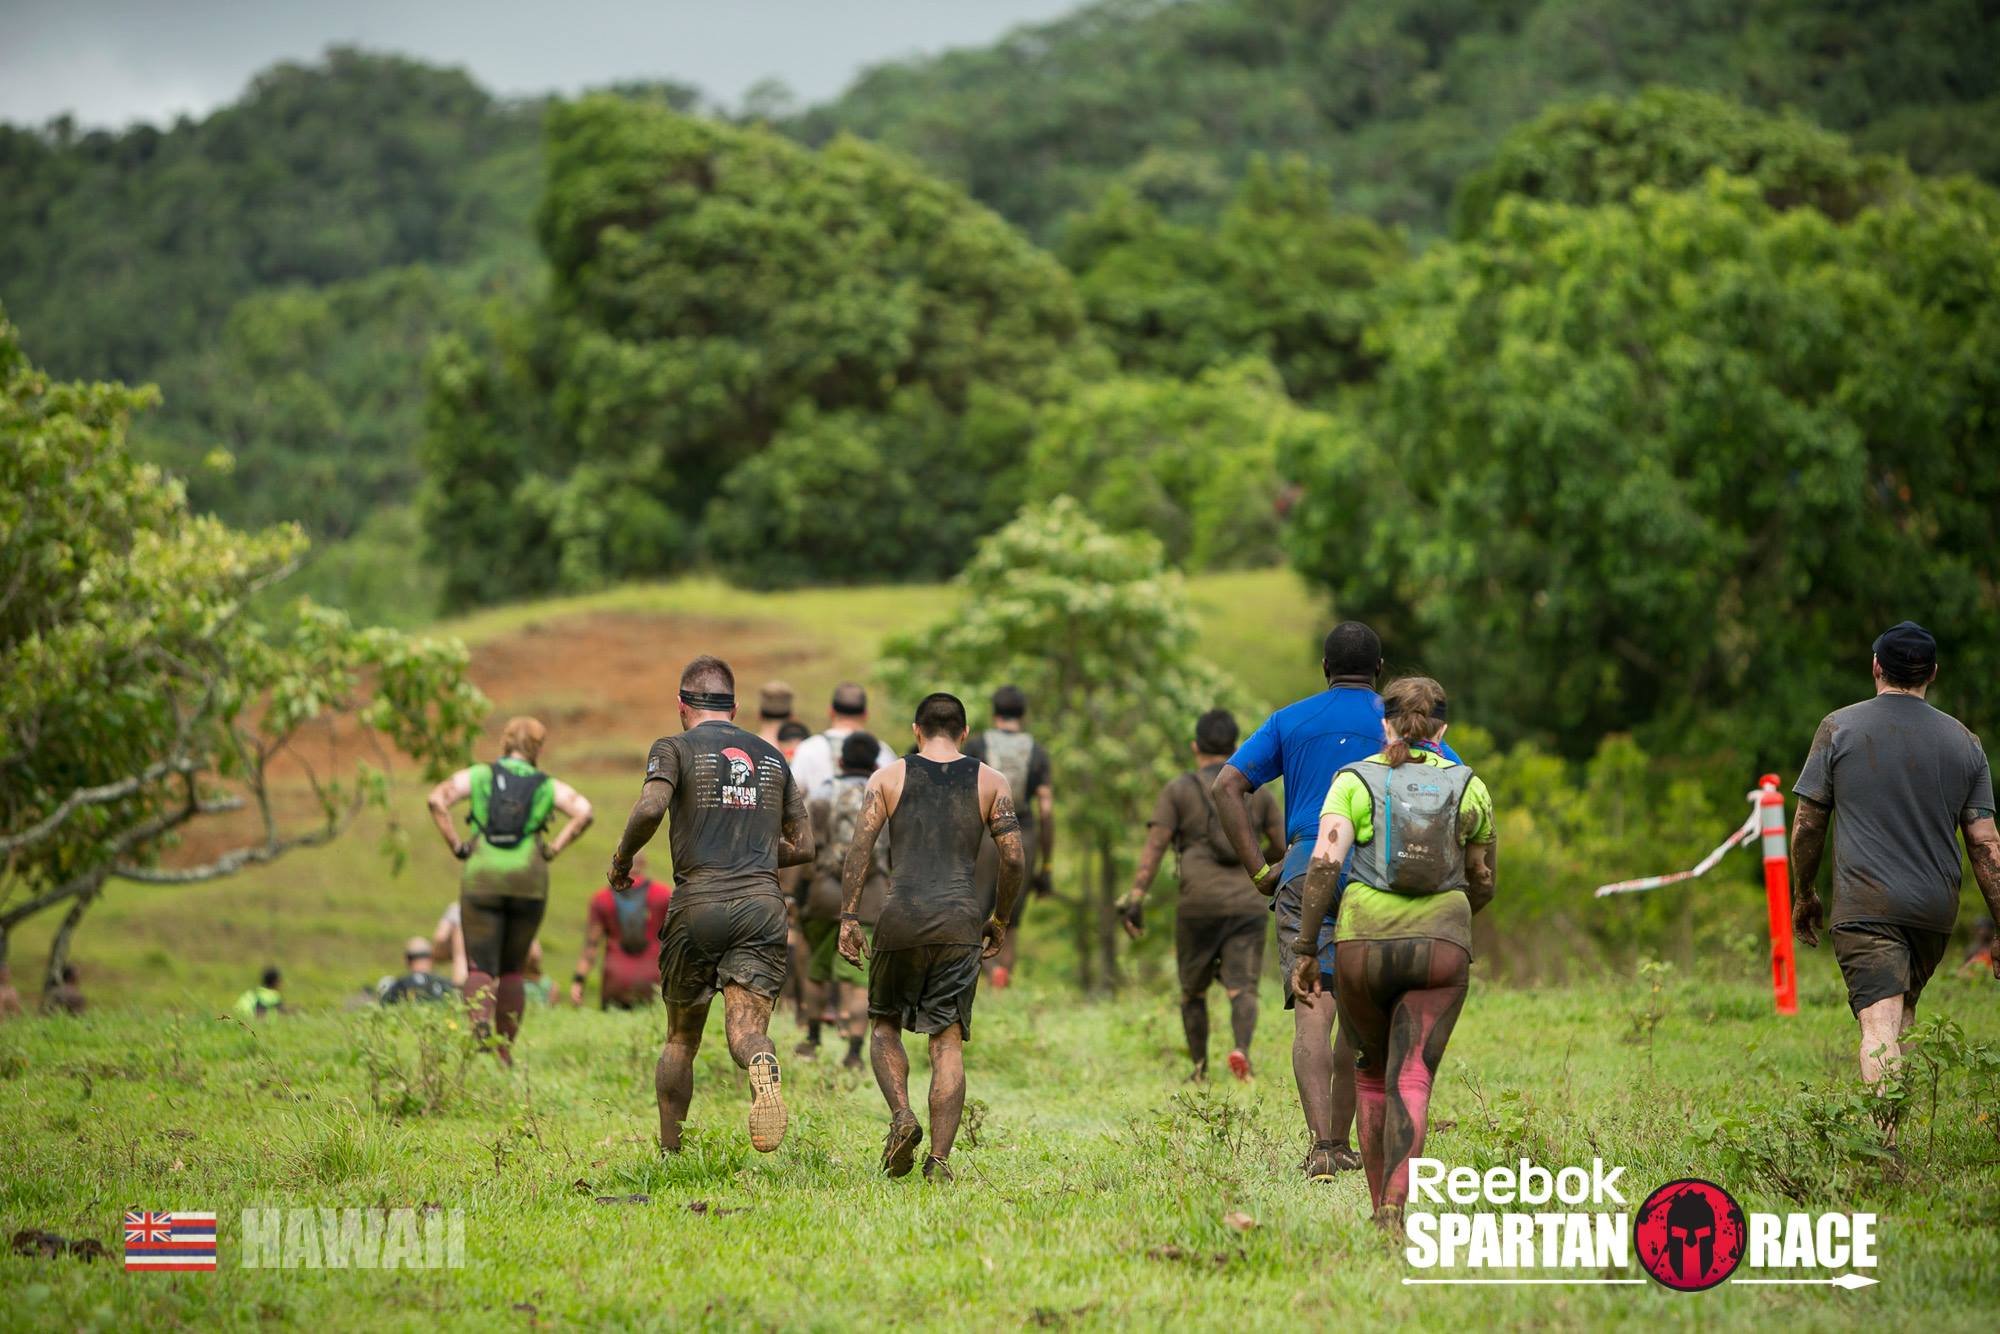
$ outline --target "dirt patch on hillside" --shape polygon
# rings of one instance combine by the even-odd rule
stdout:
[[[508,717],[524,713],[538,717],[551,729],[547,755],[552,767],[628,762],[637,767],[654,738],[678,729],[676,714],[679,673],[690,659],[706,651],[727,659],[737,675],[739,698],[750,715],[754,715],[756,690],[765,679],[790,675],[824,655],[823,647],[777,622],[634,614],[599,613],[533,623],[474,649],[469,675],[494,703],[481,751],[497,750],[499,732]]]
[[[825,645],[776,621],[630,613],[595,613],[534,621],[473,648],[468,675],[493,703],[474,757],[486,760],[498,755],[500,731],[509,717],[525,713],[543,720],[550,733],[543,761],[556,774],[619,772],[638,774],[652,740],[678,729],[676,709],[679,674],[689,659],[714,652],[732,664],[747,718],[754,718],[757,689],[769,677],[799,677],[803,668],[825,659]],[[304,773],[308,764],[324,779],[348,773],[357,763],[390,761],[396,779],[407,782],[419,777],[418,766],[405,756],[379,753],[350,721],[334,727],[308,727],[271,766],[281,825],[292,831],[311,824],[316,816]],[[165,859],[170,865],[189,866],[261,837],[254,811],[200,821],[187,831],[184,844]]]

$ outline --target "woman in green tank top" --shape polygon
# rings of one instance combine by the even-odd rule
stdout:
[[[503,1063],[511,1064],[511,1047],[525,1008],[527,963],[547,904],[548,863],[580,836],[592,821],[592,807],[580,793],[535,767],[547,734],[542,724],[531,717],[515,717],[502,730],[502,754],[496,762],[470,766],[435,786],[427,802],[434,825],[461,863],[461,922],[468,965],[466,991],[473,1004],[475,1030],[484,1038],[497,1026],[500,1039],[494,1050]],[[469,800],[473,834],[462,841],[452,818],[452,806]],[[557,812],[568,820],[552,839],[542,837]]]
[[[1334,982],[1340,1024],[1356,1041],[1357,1133],[1377,1224],[1400,1232],[1411,1160],[1423,1152],[1431,1085],[1466,995],[1470,957],[1470,918],[1493,897],[1495,883],[1492,799],[1482,781],[1439,750],[1448,712],[1444,689],[1430,678],[1403,678],[1383,690],[1385,749],[1336,773],[1322,808],[1319,836],[1305,891],[1294,987],[1303,996],[1321,989],[1318,941],[1325,916],[1339,898]],[[1342,896],[1338,883],[1343,865],[1351,875]]]

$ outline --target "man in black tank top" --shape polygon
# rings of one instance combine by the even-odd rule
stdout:
[[[981,958],[998,952],[1007,935],[1007,920],[1021,889],[1025,864],[1020,827],[1007,781],[999,771],[961,753],[968,726],[963,703],[949,694],[932,694],[919,705],[914,726],[919,750],[874,773],[844,868],[840,953],[858,966],[865,948],[857,909],[873,863],[873,849],[885,826],[891,826],[891,881],[876,923],[868,976],[872,1066],[892,1114],[881,1166],[891,1178],[909,1174],[924,1131],[910,1107],[903,1029],[928,1034],[932,1079],[929,1095],[932,1149],[924,1168],[925,1179],[950,1181],[948,1161],[966,1098],[962,1046],[968,1035]],[[997,897],[990,913],[974,874],[981,841],[990,830],[1000,857]]]
[[[706,655],[692,661],[682,675],[679,709],[683,733],[659,739],[649,752],[643,789],[610,865],[609,882],[614,892],[629,888],[632,861],[671,810],[670,839],[676,888],[661,935],[660,971],[670,1026],[655,1075],[662,1150],[678,1153],[693,1086],[693,1065],[713,996],[722,992],[730,1054],[750,1075],[753,1098],[749,1119],[752,1146],[763,1153],[776,1150],[787,1125],[774,1049],[766,1030],[787,968],[787,915],[777,876],[779,868],[811,862],[814,842],[804,802],[782,755],[771,744],[735,725],[734,678],[726,663]]]

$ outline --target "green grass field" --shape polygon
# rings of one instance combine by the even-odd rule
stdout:
[[[438,1110],[401,1116],[385,1097],[425,1069],[419,1039],[448,1052],[464,1034],[341,1007],[455,896],[457,868],[427,827],[418,783],[406,774],[395,790],[413,858],[400,877],[387,874],[373,816],[337,845],[186,890],[115,884],[77,937],[91,1015],[0,1025],[0,1225],[105,1242],[111,1262],[0,1256],[0,1329],[174,1327],[495,1328],[1222,1327],[1591,1328],[1622,1325],[1990,1328],[2000,1164],[1992,1073],[1941,1072],[1935,1113],[1912,1107],[1902,1160],[1878,1160],[1849,1100],[1853,1032],[1829,957],[1804,957],[1804,1013],[1775,1020],[1748,955],[1662,989],[1580,968],[1573,987],[1513,991],[1479,982],[1438,1085],[1436,1154],[1453,1162],[1623,1163],[1638,1191],[1690,1171],[1722,1180],[1751,1208],[1788,1208],[1781,1187],[1821,1208],[1875,1208],[1885,1216],[1877,1289],[1730,1289],[1684,1298],[1653,1288],[1406,1289],[1403,1258],[1368,1229],[1359,1177],[1311,1187],[1296,1173],[1303,1146],[1288,1063],[1289,1023],[1268,980],[1254,1086],[1184,1086],[1163,904],[1119,999],[1081,1003],[1062,981],[1069,951],[1030,916],[1022,986],[981,1000],[967,1062],[974,1109],[950,1191],[873,1178],[885,1114],[870,1079],[788,1061],[793,1135],[774,1157],[751,1153],[742,1123],[746,1087],[722,1049],[718,1018],[701,1061],[689,1153],[664,1164],[654,1150],[651,1075],[662,1016],[535,1009],[513,1077],[480,1060]],[[596,801],[603,823],[556,866],[544,939],[550,975],[565,979],[646,742],[671,724],[670,689],[628,717],[604,706],[608,670],[571,635],[630,636],[667,677],[696,650],[736,654],[793,679],[808,717],[836,679],[866,675],[884,635],[926,624],[954,605],[944,587],[749,595],[699,580],[486,612],[446,626],[471,644],[497,714],[543,708],[556,718],[550,764]],[[241,1269],[237,1214],[248,1207],[400,1207],[430,1202],[468,1211],[465,1269],[387,1272]],[[1324,607],[1289,573],[1205,577],[1190,585],[1207,655],[1273,704],[1310,689]],[[124,1208],[213,1209],[221,1216],[222,1273],[129,1276],[116,1266]],[[1991,984],[1942,978],[1926,1001],[1984,1043],[2000,1044]],[[267,960],[282,964],[292,1015],[253,1028],[221,1016]],[[15,933],[16,977],[32,978],[54,922],[46,917]],[[535,666],[532,696],[495,693],[502,680],[525,653]],[[779,1019],[781,1056],[797,1035]]]
[[[249,1026],[213,1013],[109,1014],[0,1027],[0,1223],[104,1241],[113,1260],[0,1258],[5,1328],[776,1328],[1486,1328],[1716,1327],[1991,1329],[1991,1278],[2000,1268],[1991,1106],[1976,1105],[1959,1074],[1944,1076],[1934,1126],[1918,1105],[1905,1126],[1906,1160],[1833,1159],[1810,1207],[1880,1211],[1879,1288],[1725,1288],[1689,1296],[1654,1288],[1405,1288],[1405,1260],[1364,1223],[1365,1188],[1356,1174],[1315,1186],[1296,1173],[1302,1145],[1286,1054],[1290,1027],[1268,986],[1253,1085],[1184,1086],[1176,1013],[1159,985],[1090,1005],[1033,982],[980,1000],[967,1060],[972,1111],[953,1188],[873,1176],[885,1115],[872,1081],[822,1065],[786,1063],[793,1132],[776,1155],[751,1153],[743,1123],[746,1092],[711,1020],[685,1155],[663,1163],[654,1149],[650,1079],[659,1015],[533,1010],[512,1077],[482,1059],[438,1112],[396,1118],[372,1099],[370,1069],[417,1069],[415,1032],[384,1012],[322,1012]],[[1734,1115],[1741,1143],[1765,1142],[1795,1169],[1814,1160],[1812,1118],[1754,1109],[1799,1107],[1798,1086],[1841,1087],[1849,1072],[1852,1026],[1825,970],[1810,970],[1803,1013],[1779,1022],[1755,987],[1713,983],[1510,991],[1477,984],[1439,1080],[1432,1152],[1452,1163],[1624,1163],[1632,1204],[1654,1185],[1689,1172],[1722,1180],[1750,1210],[1798,1208],[1737,1166],[1710,1131]],[[244,1207],[413,1207],[428,1202],[468,1211],[462,1270],[244,1269],[233,1230]],[[222,1269],[215,1274],[125,1274],[117,1264],[124,1207],[218,1211]],[[1930,1002],[1989,1042],[2000,1038],[1988,982],[1941,979]],[[1652,1050],[1629,1039],[1656,1010]],[[781,1018],[775,1034],[787,1053],[795,1031]]]

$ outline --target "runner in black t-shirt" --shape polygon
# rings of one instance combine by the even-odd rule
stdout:
[[[917,752],[874,773],[844,868],[840,953],[858,966],[865,950],[858,908],[873,862],[874,845],[886,825],[891,826],[891,882],[877,920],[869,969],[869,1012],[873,1025],[871,1055],[876,1077],[892,1113],[881,1166],[891,1178],[908,1174],[924,1131],[908,1105],[908,1058],[900,1038],[903,1028],[928,1034],[932,1075],[929,1102],[933,1151],[924,1166],[926,1180],[950,1181],[949,1157],[965,1101],[962,1043],[967,1039],[982,957],[997,954],[1007,934],[1006,919],[1020,891],[1025,866],[1020,829],[1007,780],[998,770],[960,752],[968,729],[963,703],[949,694],[932,694],[916,712]],[[990,830],[1000,858],[997,900],[989,910],[973,874],[981,842]]]
[[[719,989],[724,997],[727,1040],[733,1059],[750,1073],[753,1097],[749,1120],[752,1146],[763,1153],[777,1149],[787,1125],[775,1052],[767,1033],[773,1003],[785,980],[788,920],[776,873],[780,867],[811,862],[814,846],[804,803],[783,757],[771,744],[735,725],[734,677],[726,663],[704,655],[688,665],[681,678],[679,711],[684,733],[656,740],[649,754],[643,788],[610,866],[609,883],[614,892],[630,887],[632,861],[671,810],[670,839],[676,888],[661,937],[660,971],[670,1028],[656,1071],[661,1147],[677,1153],[692,1092],[693,1066],[712,998]]]

